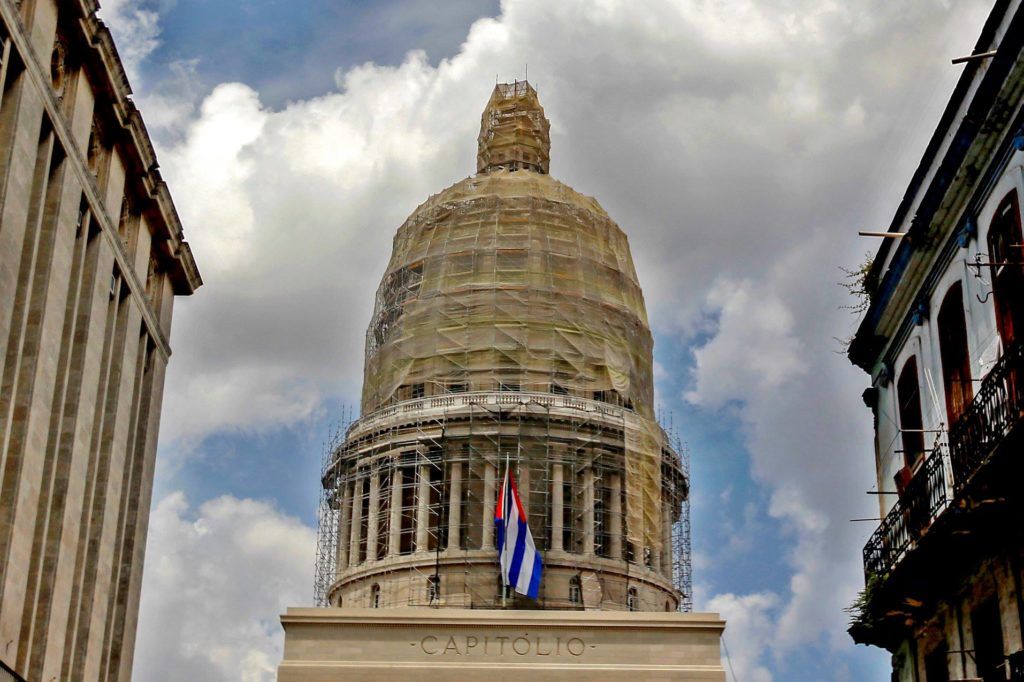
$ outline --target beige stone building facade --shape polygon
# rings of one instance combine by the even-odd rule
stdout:
[[[91,0],[0,0],[0,391],[0,661],[13,673],[27,680],[126,680],[130,677],[161,402],[174,296],[191,294],[202,283],[142,122],[109,32],[96,15],[97,3]]]
[[[725,624],[715,614],[669,613],[432,609],[292,608],[281,618],[287,633],[283,662],[278,671],[278,682],[336,682],[340,680],[373,680],[377,682],[415,680],[498,682],[575,680],[628,682],[682,680],[689,682],[726,682],[720,658],[720,639]]]

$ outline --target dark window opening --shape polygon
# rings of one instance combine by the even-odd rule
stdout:
[[[498,572],[497,579],[497,606],[502,607],[506,606],[506,602],[510,602],[514,603],[515,599],[515,594],[513,586],[504,584],[503,578],[500,572]]]
[[[358,551],[357,555],[358,559],[357,563],[361,563],[367,559],[368,520],[369,516],[369,478],[363,474],[358,483],[356,489],[359,496],[360,514],[360,526]]]
[[[118,234],[124,244],[127,245],[129,241],[130,224],[132,220],[132,210],[131,201],[127,195],[123,195],[122,200],[121,209],[118,226]]]
[[[629,611],[639,611],[639,604],[638,593],[636,588],[629,588],[627,592],[627,607]]]
[[[399,326],[400,319],[404,313],[405,302],[416,301],[422,281],[423,265],[419,262],[400,268],[388,275],[378,291],[372,337],[374,348],[384,345]]]
[[[381,603],[380,586],[379,584],[374,584],[371,589],[371,608],[380,608]]]
[[[961,283],[957,283],[949,291],[944,298],[938,317],[939,341],[947,412],[948,426],[954,425],[973,399],[973,389]]]
[[[992,263],[992,285],[998,331],[1005,347],[1024,335],[1024,265],[1024,249],[1018,200],[1015,191],[1007,195],[1000,204],[989,228],[988,239],[989,256]]]
[[[610,542],[608,510],[610,504],[609,497],[611,491],[605,486],[597,485],[595,490],[594,513],[594,551],[597,556],[609,556]]]
[[[563,540],[563,550],[569,552],[578,552],[578,548],[575,546],[574,521],[573,507],[574,495],[573,486],[571,481],[563,481],[563,488],[562,528]]]
[[[429,468],[429,511],[428,534],[428,550],[433,551],[445,548],[447,544],[447,525],[444,521],[446,517],[444,506],[448,496],[448,487],[443,466],[440,462],[432,463]]]
[[[569,582],[569,602],[575,605],[580,605],[583,603],[581,582],[580,576],[573,576]]]
[[[904,365],[897,382],[897,395],[904,462],[906,467],[913,467],[919,458],[924,454],[925,446],[918,372],[916,356],[912,356]]]
[[[64,95],[67,69],[67,49],[63,35],[58,30],[51,55],[50,71],[51,83],[55,94],[59,102]]]
[[[401,524],[399,550],[399,554],[409,554],[414,551],[415,529],[416,490],[415,479],[415,470],[410,468],[402,468],[395,471],[395,475],[400,477],[401,501],[401,507],[402,511],[400,523]]]
[[[550,391],[551,393],[559,395],[568,395],[568,389],[560,384],[551,384]]]
[[[467,392],[467,384],[463,383],[455,383],[447,385],[447,392],[452,394],[456,394],[463,393]]]
[[[504,392],[520,392],[520,383],[515,383],[499,382],[499,391]]]
[[[424,397],[425,393],[425,387],[424,383],[413,383],[410,388],[410,399],[416,399]]]
[[[89,218],[89,208],[88,203],[84,196],[83,196],[80,203],[76,225],[76,234],[80,234],[83,228],[86,224]]]
[[[390,532],[390,515],[392,471],[384,468],[379,475],[378,495],[376,555],[374,558],[378,560],[384,559],[388,555]]]
[[[1004,668],[1004,653],[998,599],[994,596],[987,599],[972,610],[971,618],[973,635],[974,657],[977,670],[977,676],[985,682],[993,682],[1006,679]]]
[[[428,583],[427,588],[428,603],[433,603],[439,600],[440,596],[440,578],[437,574],[429,576],[427,582]]]
[[[87,164],[89,169],[95,177],[99,178],[101,162],[104,151],[100,130],[98,124],[94,122],[87,145]]]
[[[593,391],[593,400],[624,407],[629,410],[633,409],[632,401],[624,397],[616,389],[605,389]]]
[[[925,657],[925,682],[949,682],[948,657],[948,649],[945,643],[941,643],[929,652]]]
[[[469,442],[464,442],[462,446],[462,456],[463,492],[460,531],[460,547],[469,550],[481,549],[483,540],[483,525],[477,521],[487,516],[488,512],[493,515],[493,509],[485,510],[484,502],[485,484],[482,464],[479,459],[474,461],[472,448]]]

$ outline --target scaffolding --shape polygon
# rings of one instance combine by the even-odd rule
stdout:
[[[663,610],[690,608],[689,481],[687,454],[655,419],[653,403],[652,339],[626,236],[596,202],[548,176],[548,124],[532,86],[519,82],[497,86],[482,117],[477,174],[426,200],[397,231],[390,263],[379,286],[367,335],[361,415],[325,447],[316,580],[317,604],[381,607],[398,605]],[[515,476],[545,568],[540,598],[530,605],[507,593],[498,580],[493,522],[495,492],[507,462]]]
[[[317,510],[318,530],[314,576],[314,594],[315,604],[320,607],[330,606],[325,596],[336,575],[336,561],[339,512],[336,496],[337,491],[328,486],[323,485],[323,474],[330,466],[334,454],[343,443],[345,435],[354,418],[352,408],[347,406],[342,409],[341,418],[331,431],[326,442],[322,445],[320,498]]]
[[[631,488],[625,434],[640,417],[623,408],[570,396],[513,392],[481,392],[405,401],[350,424],[345,438],[331,440],[326,449],[317,574],[317,603],[380,607],[406,605],[487,608],[525,604],[513,595],[502,595],[498,579],[493,524],[495,492],[507,461],[517,481],[535,540],[545,562],[545,578],[535,607],[571,609],[689,610],[692,604],[689,543],[687,454],[665,434],[661,449],[663,522],[654,534],[630,529]],[[641,544],[630,539],[657,536],[662,542]]]

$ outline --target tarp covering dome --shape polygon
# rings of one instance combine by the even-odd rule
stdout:
[[[526,82],[497,85],[482,116],[477,173],[426,200],[397,231],[390,260],[379,287],[367,335],[361,416],[347,428],[324,464],[317,598],[333,605],[504,608],[511,597],[499,588],[494,535],[495,486],[505,469],[513,470],[545,570],[534,607],[659,611],[689,608],[688,517],[684,511],[690,487],[684,461],[654,418],[651,333],[627,238],[596,201],[549,177],[549,125],[533,88]]]

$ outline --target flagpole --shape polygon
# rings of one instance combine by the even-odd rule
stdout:
[[[503,610],[506,606],[507,592],[507,586],[505,577],[504,568],[501,564],[501,555],[504,548],[504,544],[506,540],[505,535],[507,528],[507,520],[506,515],[507,501],[505,496],[509,473],[509,454],[506,450],[506,472],[503,478],[501,495],[502,503],[502,523],[504,527],[502,534],[502,541],[503,547],[499,548],[499,570],[502,576],[502,588],[501,601]]]

